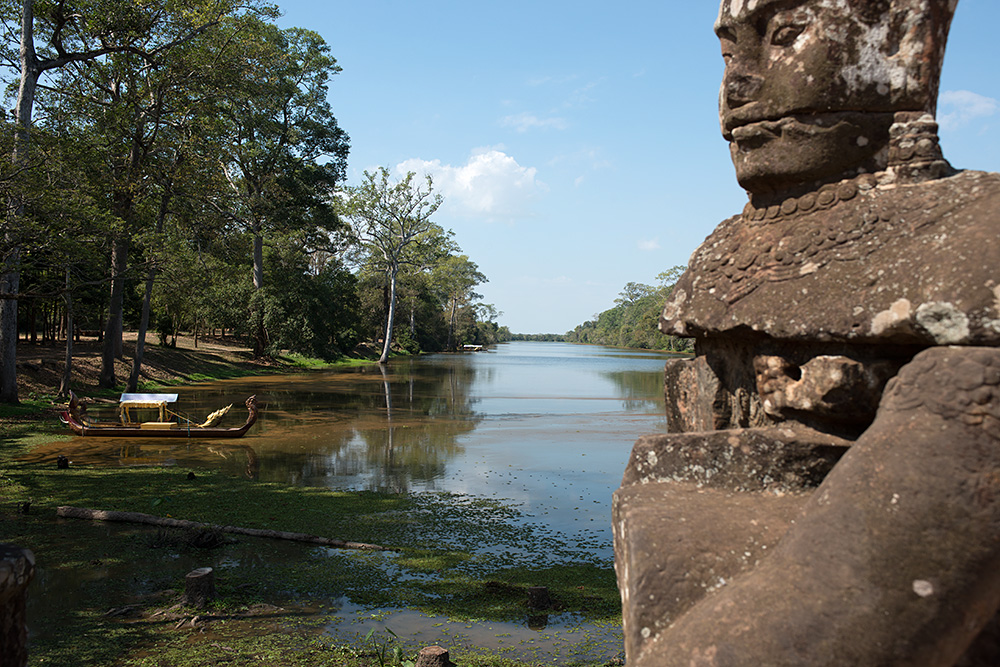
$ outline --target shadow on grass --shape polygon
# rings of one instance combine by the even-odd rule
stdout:
[[[57,468],[50,464],[20,462],[0,457],[0,526],[4,539],[34,550],[39,568],[29,614],[34,665],[197,665],[246,652],[290,652],[273,665],[366,664],[365,657],[321,639],[322,612],[302,610],[316,602],[328,610],[344,599],[367,609],[412,607],[424,613],[456,618],[519,622],[526,616],[528,586],[548,586],[555,603],[550,613],[573,613],[598,622],[614,622],[620,611],[611,564],[570,562],[544,566],[532,565],[530,553],[551,553],[567,546],[511,522],[517,512],[502,503],[452,494],[399,495],[368,492],[345,492],[258,482],[199,470],[193,480],[180,468]],[[387,546],[394,552],[354,552],[283,541],[239,536],[214,542],[216,549],[198,549],[187,536],[151,527],[57,518],[54,510],[61,505],[149,513],[207,523],[298,532]],[[151,615],[179,599],[185,573],[203,565],[216,568],[219,599],[203,616],[220,618],[183,625],[199,612],[180,611],[161,621]],[[504,549],[528,545],[526,558],[489,554],[498,543]],[[255,604],[292,609],[253,616]],[[164,663],[153,658],[169,647],[174,658]],[[32,502],[29,515],[16,510],[23,501]],[[231,650],[211,647],[212,641]]]

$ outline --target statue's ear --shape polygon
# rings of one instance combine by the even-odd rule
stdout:
[[[884,16],[886,33],[884,51],[893,65],[896,75],[893,79],[899,89],[892,92],[898,111],[924,111],[935,115],[940,77],[948,34],[958,0],[892,0],[890,12]],[[862,0],[857,0],[862,6],[866,3]]]

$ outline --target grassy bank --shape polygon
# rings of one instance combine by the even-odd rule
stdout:
[[[273,358],[254,358],[250,349],[234,338],[179,335],[173,348],[157,345],[147,338],[139,382],[140,388],[148,390],[173,385],[255,375],[368,363],[377,358],[377,354],[363,347],[350,356],[332,361],[313,359],[291,354]],[[17,364],[19,396],[22,401],[52,401],[58,389],[65,366],[65,344],[32,344],[22,341],[18,344],[18,360]],[[85,396],[115,396],[123,389],[130,372],[135,350],[135,332],[125,332],[123,356],[115,361],[115,374],[119,386],[112,390],[102,389],[97,385],[101,369],[102,343],[93,338],[86,338],[74,344],[71,375],[71,387],[77,394]]]
[[[55,420],[36,416],[48,399],[37,397],[33,403],[4,413],[0,426],[0,538],[34,550],[39,570],[30,592],[31,665],[161,666],[230,665],[400,665],[427,642],[402,630],[383,610],[404,608],[441,623],[523,622],[533,612],[527,608],[527,587],[547,586],[552,594],[551,618],[572,618],[589,628],[620,624],[619,598],[610,564],[591,559],[592,545],[575,543],[525,521],[511,505],[464,495],[351,493],[267,483],[210,471],[143,467],[104,468],[76,466],[61,470],[50,460],[31,455],[38,445],[60,436]],[[344,551],[270,539],[57,518],[56,507],[63,505],[149,513],[214,524],[299,532],[386,546],[386,552]],[[218,598],[203,610],[181,605],[184,574],[201,565],[215,568]],[[511,665],[523,649],[479,651],[467,643],[450,657],[461,665]],[[199,366],[196,355],[181,349],[191,366],[170,381],[192,381],[233,365],[233,373],[260,371],[225,360]],[[579,641],[580,664],[603,664],[591,656],[616,653],[596,636]],[[265,369],[272,373],[303,366],[291,361]],[[541,654],[532,663],[553,664]],[[348,600],[352,611],[340,608]]]

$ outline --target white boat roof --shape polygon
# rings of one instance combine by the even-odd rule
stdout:
[[[122,393],[120,400],[121,406],[136,407],[157,407],[163,404],[176,402],[178,399],[178,394],[131,393]]]

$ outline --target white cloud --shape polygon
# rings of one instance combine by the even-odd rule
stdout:
[[[573,153],[561,154],[555,156],[546,163],[552,167],[565,163],[569,163],[593,171],[614,167],[611,161],[601,157],[599,150],[595,149],[583,149]]]
[[[571,75],[558,76],[560,77],[545,75],[532,77],[527,80],[527,85],[533,87],[549,85],[560,85],[573,82],[579,79],[579,75],[575,74],[569,74]]]
[[[942,128],[953,130],[963,126],[976,118],[988,117],[996,114],[1000,107],[998,100],[965,90],[945,91],[939,96],[939,108],[938,121]]]
[[[652,251],[659,250],[661,247],[658,238],[645,240],[645,239],[639,241],[637,245],[640,250],[645,251]]]
[[[521,133],[526,132],[531,129],[548,129],[563,130],[567,128],[567,123],[564,118],[558,117],[541,118],[533,114],[523,112],[519,114],[506,116],[501,121],[501,125],[505,127],[513,127],[516,131]]]
[[[602,78],[589,82],[573,91],[568,99],[563,106],[568,107],[577,107],[587,105],[596,100],[590,93],[602,85],[605,79]]]
[[[399,176],[411,171],[421,176],[428,173],[433,177],[435,190],[445,197],[444,207],[451,213],[467,217],[509,220],[529,214],[531,200],[546,190],[546,186],[536,178],[537,168],[520,166],[514,158],[495,148],[474,151],[465,165],[457,166],[444,164],[439,160],[428,161],[413,157],[395,166],[395,171]]]

